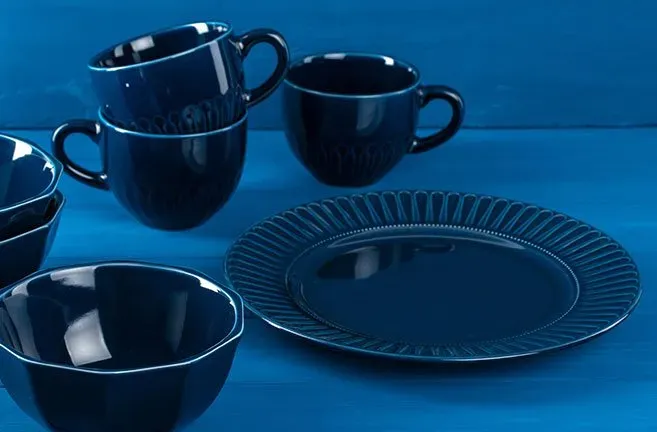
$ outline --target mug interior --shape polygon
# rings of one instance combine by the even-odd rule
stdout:
[[[0,209],[10,207],[37,197],[46,191],[54,180],[55,176],[55,168],[50,162],[34,151],[32,146],[22,141],[0,137]]]
[[[419,80],[419,74],[415,68],[407,64],[386,56],[345,54],[327,54],[323,55],[307,57],[292,65],[288,72],[286,80],[290,83],[305,90],[335,95],[356,96],[370,96],[403,91],[415,85]]]
[[[137,65],[162,59],[191,50],[214,40],[229,32],[229,26],[223,23],[194,23],[161,31],[148,35],[144,35],[116,46],[101,53],[92,59],[91,66],[98,68],[106,68],[123,67]]]
[[[0,302],[0,343],[29,358],[52,364],[98,370],[126,370],[160,366],[180,362],[194,357],[218,344],[228,336],[235,325],[237,310],[228,295],[201,279],[185,273],[160,268],[134,265],[94,265],[86,267],[57,270],[26,281],[11,290]]]

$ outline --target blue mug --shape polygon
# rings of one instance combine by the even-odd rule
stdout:
[[[285,133],[293,153],[317,180],[328,185],[346,187],[361,187],[376,183],[384,176],[408,153],[417,154],[428,151],[449,140],[460,128],[464,115],[464,102],[456,90],[442,85],[421,85],[419,69],[409,64],[384,55],[349,53],[328,53],[305,57],[293,63],[289,69],[283,85],[283,116]],[[432,135],[420,138],[416,134],[420,109],[435,99],[446,101],[452,109],[452,117],[446,127]]]
[[[284,77],[289,61],[288,47],[282,35],[272,29],[256,29],[237,36],[229,24],[221,22],[199,22],[170,28],[136,37],[100,52],[91,59],[88,65],[94,90],[107,119],[117,126],[146,133],[169,134],[182,134],[204,132],[226,127],[238,121],[249,107],[261,102],[277,88]],[[242,62],[254,46],[261,43],[271,45],[277,54],[277,64],[272,75],[261,85],[253,89],[246,89]]]
[[[183,135],[165,135],[149,134],[122,129],[112,124],[99,110],[99,120],[71,120],[58,127],[52,137],[53,154],[63,164],[65,172],[79,182],[98,189],[111,191],[122,206],[144,225],[157,229],[176,231],[190,229],[203,224],[227,202],[235,190],[241,177],[245,160],[247,132],[247,119],[246,114],[234,124],[225,128],[206,133]],[[103,168],[101,172],[93,172],[73,162],[65,152],[65,143],[70,135],[84,134],[99,147]]]

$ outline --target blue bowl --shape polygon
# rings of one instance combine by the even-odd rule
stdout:
[[[243,330],[243,308],[241,298],[232,291],[189,271],[151,264],[132,262],[105,262],[43,271],[26,278],[0,293],[0,376],[10,396],[25,413],[50,430],[64,432],[137,432],[178,430],[195,420],[211,405],[225,383]]]
[[[8,135],[0,134],[0,234],[8,226],[14,224],[24,224],[24,220],[44,215],[56,190],[62,171],[62,165],[40,149],[34,144],[28,141]]]
[[[0,287],[5,287],[37,271],[41,266],[48,255],[55,239],[62,213],[66,200],[62,192],[56,191],[49,201],[43,215],[29,215],[24,218],[21,224],[13,224],[0,235]]]

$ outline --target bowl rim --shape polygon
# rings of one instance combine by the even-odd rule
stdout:
[[[60,219],[64,207],[67,201],[66,197],[60,190],[56,189],[52,195],[58,200],[58,205],[54,214],[40,225],[29,230],[8,238],[0,240],[0,247],[8,243],[16,240],[20,238],[32,235],[37,232],[45,230],[50,230],[53,224]],[[0,291],[0,298],[4,293],[4,287]],[[31,275],[37,275],[35,273]]]
[[[35,143],[29,140],[5,133],[0,133],[0,143],[6,141],[14,143],[20,143],[31,147],[31,154],[41,159],[48,164],[52,165],[53,174],[47,187],[37,194],[33,196],[6,206],[0,205],[0,213],[11,211],[37,201],[44,197],[52,195],[56,190],[63,171],[63,166],[57,159],[51,156],[43,150]]]
[[[120,369],[97,369],[84,367],[77,367],[34,359],[6,346],[4,342],[0,341],[0,348],[22,362],[38,366],[78,373],[101,375],[115,375],[140,373],[184,367],[195,363],[207,357],[241,337],[244,327],[244,308],[241,296],[224,284],[213,281],[202,273],[197,271],[180,267],[145,262],[134,260],[106,260],[45,269],[32,274],[1,290],[0,291],[0,300],[2,300],[17,287],[59,271],[76,270],[101,267],[135,267],[161,270],[185,275],[197,279],[203,287],[223,295],[227,298],[235,313],[233,327],[222,339],[199,353],[175,362],[145,367]]]

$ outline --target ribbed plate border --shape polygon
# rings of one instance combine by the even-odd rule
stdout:
[[[331,198],[299,206],[261,221],[242,234],[227,252],[225,266],[227,278],[252,312],[277,328],[318,343],[341,349],[401,359],[432,361],[477,361],[524,356],[561,348],[584,341],[610,329],[627,317],[638,303],[641,293],[638,269],[626,250],[609,236],[585,223],[558,212],[522,202],[492,196],[453,192],[421,191],[382,191]],[[299,308],[289,296],[285,278],[289,265],[309,247],[349,232],[368,230],[389,226],[409,226],[414,225],[437,225],[484,232],[530,245],[564,264],[572,273],[579,285],[579,296],[576,303],[567,314],[550,325],[519,337],[482,343],[443,345],[414,345],[370,338],[350,333],[315,320]]]

